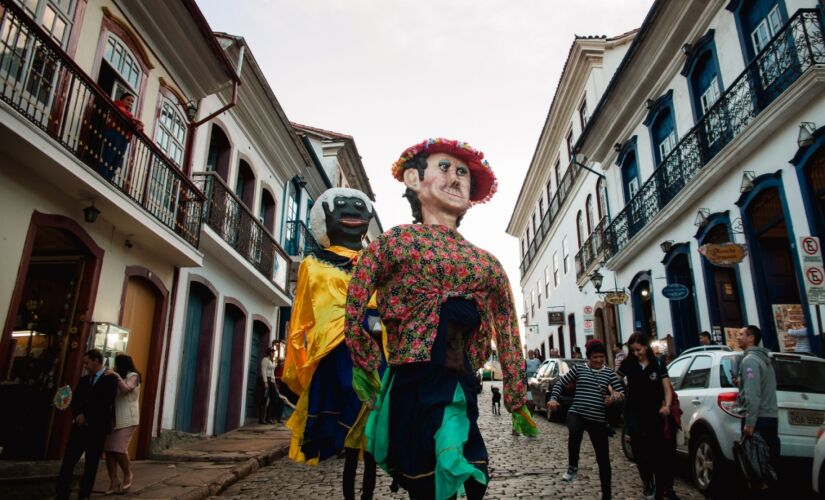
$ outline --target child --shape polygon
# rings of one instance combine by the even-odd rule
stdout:
[[[500,415],[500,408],[501,400],[502,396],[499,387],[492,387],[492,410],[494,415]]]

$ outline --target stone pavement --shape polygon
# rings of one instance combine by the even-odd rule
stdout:
[[[541,416],[535,417],[541,432],[537,439],[511,435],[510,415],[503,411],[501,416],[491,415],[489,383],[485,383],[484,390],[479,397],[480,411],[479,425],[489,451],[491,479],[485,499],[544,498],[575,499],[600,499],[598,472],[592,447],[587,438],[583,440],[578,479],[569,485],[560,480],[567,467],[567,428],[563,425],[549,422]],[[237,482],[222,493],[221,497],[242,498],[281,498],[296,499],[341,498],[343,459],[329,459],[315,468],[281,459]],[[614,499],[642,498],[641,483],[635,465],[627,460],[621,451],[619,433],[610,440]],[[394,494],[389,490],[390,478],[379,468],[375,499],[408,499],[403,491]],[[676,478],[676,490],[682,499],[699,499],[704,498],[682,478]],[[360,486],[360,467],[357,482]]]

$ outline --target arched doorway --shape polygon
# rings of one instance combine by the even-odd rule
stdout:
[[[685,298],[678,300],[668,300],[670,308],[676,355],[688,348],[698,345],[698,338],[699,324],[697,316],[694,279],[690,263],[690,248],[688,243],[681,243],[673,246],[662,262],[665,267],[668,285],[673,284],[678,284],[688,288],[688,294]]]
[[[212,287],[193,280],[190,284],[187,305],[177,396],[175,428],[179,431],[200,433],[206,431],[206,420],[209,396],[210,362],[214,332],[214,324],[217,293]]]
[[[821,240],[825,240],[825,132],[825,128],[821,128],[816,133],[819,137],[817,141],[809,150],[802,154],[797,163],[802,169],[799,178],[802,185],[803,199],[806,203],[809,221],[811,221],[811,229]]]
[[[790,339],[784,345],[777,328],[777,318],[784,323],[783,317],[790,313],[805,317],[805,323],[810,325],[810,318],[807,318],[807,307],[800,306],[805,302],[799,287],[798,272],[798,264],[791,246],[793,235],[784,196],[780,172],[761,176],[754,180],[754,189],[742,195],[737,203],[741,211],[750,255],[751,269],[754,279],[759,318],[763,334],[763,345],[772,350],[786,350],[794,344]]]
[[[265,322],[257,318],[253,322],[250,346],[249,362],[247,370],[247,384],[245,412],[245,419],[257,419],[256,405],[257,401],[256,394],[257,380],[260,375],[260,366],[262,359],[266,356],[266,351],[269,346],[270,328]]]
[[[598,302],[594,309],[594,333],[596,338],[604,342],[608,351],[608,362],[613,367],[613,347],[621,345],[618,335],[617,323],[615,313],[615,306]]]
[[[224,182],[228,182],[229,169],[231,154],[231,144],[226,134],[219,125],[213,123],[210,134],[210,140],[207,154],[206,169],[207,172],[215,172]]]
[[[139,397],[140,417],[137,438],[132,440],[129,446],[129,457],[142,459],[147,457],[150,449],[157,391],[159,383],[163,341],[166,322],[167,290],[154,273],[139,267],[128,267],[126,271],[126,280],[122,303],[120,324],[129,330],[129,334],[126,352],[133,359],[135,366],[142,378]]]
[[[632,280],[629,288],[631,293],[631,300],[633,312],[633,330],[644,333],[652,338],[656,338],[657,333],[656,329],[655,314],[653,304],[653,296],[651,284],[650,271],[645,271],[637,274]]]
[[[82,371],[81,358],[86,349],[102,260],[104,253],[80,225],[66,217],[34,212],[25,241],[15,284],[0,342],[0,372],[4,381],[0,386],[0,443],[3,459],[26,460],[56,459],[62,456],[71,426],[71,413],[56,411],[51,403],[56,388],[66,385],[75,387]]]
[[[220,340],[220,359],[218,367],[218,377],[215,400],[215,411],[214,434],[218,435],[236,428],[240,425],[241,403],[241,394],[243,382],[243,366],[244,338],[246,330],[246,313],[236,303],[225,303],[224,314]]]
[[[738,265],[730,267],[717,266],[702,256],[702,265],[711,329],[720,333],[723,339],[726,338],[725,330],[729,328],[739,328],[747,323],[744,307],[742,301],[741,284]],[[729,217],[727,212],[708,215],[708,223],[697,232],[696,237],[699,245],[727,243],[731,241],[729,225]]]

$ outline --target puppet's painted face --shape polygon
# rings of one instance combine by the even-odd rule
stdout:
[[[362,238],[368,230],[370,221],[374,215],[363,200],[357,197],[346,197],[338,196],[333,199],[331,208],[326,202],[323,206],[328,237],[331,245],[342,246],[359,251],[362,247]]]
[[[454,213],[458,216],[462,215],[470,208],[471,172],[466,163],[456,157],[446,153],[435,153],[428,157],[424,177],[419,184],[417,194],[422,206],[432,206]]]

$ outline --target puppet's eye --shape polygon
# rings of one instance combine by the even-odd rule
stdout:
[[[439,167],[442,172],[447,172],[450,166],[450,161],[448,160],[440,160],[438,164]]]

